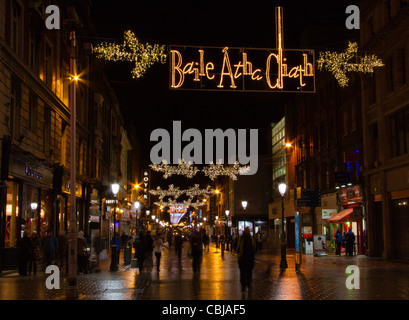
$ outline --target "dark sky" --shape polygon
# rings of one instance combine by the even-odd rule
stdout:
[[[157,43],[167,45],[177,44],[220,47],[275,48],[275,7],[281,5],[284,10],[284,46],[289,49],[307,48],[319,50],[332,49],[337,47],[346,48],[345,38],[357,41],[356,34],[345,29],[345,8],[357,1],[337,0],[318,1],[314,0],[304,1],[256,1],[221,0],[217,1],[176,0],[170,1],[100,0],[93,2],[92,14],[99,34],[102,38],[116,38],[118,43],[122,43],[123,32],[129,29],[133,31],[141,42]],[[106,63],[106,69],[117,94],[126,119],[134,124],[145,150],[143,160],[149,162],[149,150],[155,143],[149,141],[150,133],[157,128],[166,128],[171,133],[172,120],[182,120],[182,130],[190,128],[204,129],[233,128],[259,129],[259,153],[266,153],[268,144],[268,130],[270,123],[280,120],[284,113],[282,103],[290,94],[266,92],[262,93],[181,91],[169,89],[169,64],[157,65],[148,71],[144,77],[136,80],[132,78],[130,73],[132,66],[126,63]]]

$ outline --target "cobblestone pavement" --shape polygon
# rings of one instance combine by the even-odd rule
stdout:
[[[109,271],[109,260],[101,264],[101,271],[88,274],[79,274],[78,279],[79,300],[240,300],[244,299],[253,300],[409,300],[409,264],[372,259],[364,256],[340,257],[329,255],[325,257],[303,256],[301,272],[295,272],[293,252],[288,251],[287,257],[288,267],[282,274],[279,269],[280,257],[266,250],[257,254],[253,275],[253,289],[251,294],[242,295],[239,280],[239,272],[236,255],[226,251],[223,259],[219,250],[211,246],[209,252],[204,252],[201,273],[194,274],[191,267],[191,260],[183,253],[182,270],[178,269],[176,256],[173,249],[166,249],[162,255],[161,270],[141,273],[137,269],[121,264],[118,272]],[[48,275],[41,271],[35,276],[20,277],[17,273],[8,271],[0,274],[0,300],[66,300],[67,279],[65,272],[61,272],[60,289],[48,290],[44,284]],[[348,276],[345,269],[350,265],[356,265],[359,269],[359,289],[347,289],[345,283]]]

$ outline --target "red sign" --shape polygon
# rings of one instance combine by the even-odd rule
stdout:
[[[355,186],[353,187],[342,189],[340,190],[340,194],[342,205],[344,209],[352,208],[356,206],[362,206],[363,204],[363,200],[362,191],[361,191],[359,186]]]

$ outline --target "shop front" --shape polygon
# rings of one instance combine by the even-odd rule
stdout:
[[[7,186],[5,189],[5,202],[0,204],[5,207],[1,210],[6,213],[2,218],[3,225],[1,239],[1,248],[2,262],[0,266],[2,270],[13,269],[17,267],[18,263],[18,252],[19,242],[25,231],[30,237],[34,232],[42,238],[46,234],[47,230],[54,230],[56,223],[55,219],[56,215],[54,211],[56,207],[55,205],[57,198],[53,188],[53,178],[54,173],[53,169],[44,165],[33,157],[16,152],[9,155],[9,160]]]
[[[328,220],[329,223],[334,225],[333,234],[338,230],[347,233],[351,229],[355,236],[355,241],[354,252],[357,254],[365,254],[365,236],[364,231],[365,227],[364,222],[364,212],[362,192],[360,186],[355,186],[339,190],[339,194],[343,210],[342,210]]]

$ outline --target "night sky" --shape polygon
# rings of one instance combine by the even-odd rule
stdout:
[[[106,1],[93,1],[92,14],[100,38],[114,38],[121,44],[124,31],[131,29],[141,42],[156,43],[167,46],[176,44],[219,47],[275,48],[275,6],[282,6],[284,11],[284,46],[288,49],[308,48],[316,50],[316,58],[321,50],[346,49],[348,40],[357,41],[356,32],[348,31],[345,26],[345,20],[348,16],[345,12],[346,7],[356,1],[335,0],[329,1],[233,1],[229,0],[217,1],[160,1],[110,0]],[[132,68],[132,64],[120,62],[115,63],[109,62],[106,66],[106,70],[119,99],[126,121],[132,121],[144,150],[142,162],[149,163],[149,151],[156,142],[150,142],[150,133],[157,128],[166,128],[171,134],[172,120],[182,120],[182,130],[190,128],[204,129],[233,128],[259,129],[259,152],[266,154],[269,145],[268,134],[270,123],[280,120],[285,113],[282,104],[291,94],[267,92],[258,93],[169,90],[169,64],[158,64],[149,70],[142,79],[132,79],[130,72]]]

